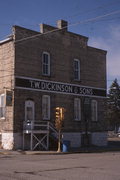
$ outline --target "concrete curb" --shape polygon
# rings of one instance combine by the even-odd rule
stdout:
[[[19,151],[5,150],[0,150],[0,155],[54,155],[67,154],[71,152],[64,152],[50,151],[21,151],[23,150]]]
[[[66,152],[49,151],[26,151],[18,150],[20,151],[5,150],[0,150],[0,155],[61,155],[68,154],[83,153],[97,153],[112,152],[117,152],[119,151],[120,153],[120,146],[119,148],[115,147],[114,148],[112,147],[110,148],[105,148],[93,149],[87,148],[79,150]]]

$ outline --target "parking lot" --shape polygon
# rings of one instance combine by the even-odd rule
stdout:
[[[47,155],[49,154],[43,155],[24,155],[20,154],[4,155],[0,155],[0,180],[102,180],[100,179],[109,180],[120,180],[120,152],[108,152],[106,153],[81,153],[71,154],[51,155]]]

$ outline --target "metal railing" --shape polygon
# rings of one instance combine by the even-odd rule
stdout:
[[[25,142],[25,134],[29,134],[30,136],[30,148],[31,150],[35,150],[37,147],[41,146],[46,150],[50,149],[49,148],[49,139],[50,135],[55,136],[53,137],[58,138],[58,133],[56,129],[52,123],[47,121],[24,121],[23,126],[23,148],[24,150]],[[41,135],[43,136],[38,136]]]
[[[24,121],[23,124],[23,130],[26,131],[34,131],[32,130],[36,131],[34,130],[38,131],[40,130],[44,131],[48,131],[54,133],[56,136],[58,133],[56,129],[52,123],[47,121]]]

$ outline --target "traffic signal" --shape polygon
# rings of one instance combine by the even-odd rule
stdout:
[[[63,121],[64,119],[64,112],[65,112],[64,108],[60,108],[60,120]]]
[[[63,125],[64,115],[65,109],[61,107],[56,107],[55,111],[56,109],[55,114],[56,117],[55,122],[55,126],[58,131],[58,135],[59,133],[58,138],[58,148],[57,152],[61,152],[61,147],[60,149],[61,143],[61,130]]]
[[[56,119],[58,119],[62,121],[64,120],[64,115],[65,109],[61,107],[56,107]]]
[[[65,109],[61,107],[56,107],[56,113],[55,111],[56,115],[55,113],[56,116],[55,125],[57,129],[61,129],[63,124],[64,116]]]
[[[55,111],[56,115],[56,119],[60,119],[60,107],[56,107],[56,113]]]

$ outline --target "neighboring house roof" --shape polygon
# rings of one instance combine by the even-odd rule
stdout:
[[[0,41],[0,45],[9,41],[13,40],[13,36],[11,35],[5,39]]]

